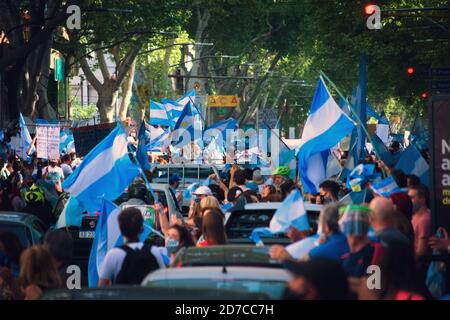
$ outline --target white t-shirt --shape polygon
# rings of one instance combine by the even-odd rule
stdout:
[[[113,248],[107,252],[107,253],[100,269],[99,276],[100,279],[104,279],[111,280],[114,284],[117,277],[120,271],[121,271],[122,265],[126,256],[126,252],[120,248]],[[151,246],[151,252],[155,257],[157,261],[160,268],[166,268],[160,251],[156,246]],[[135,250],[142,248],[144,244],[140,242],[126,244],[131,248]]]
[[[42,174],[45,175],[47,172],[48,174],[46,180],[51,180],[55,182],[61,182],[62,179],[64,179],[64,173],[62,169],[58,166],[53,167],[51,166],[47,166],[42,170]]]
[[[61,168],[62,170],[64,175],[64,179],[66,179],[69,175],[73,173],[73,171],[70,165],[63,163],[61,164]]]

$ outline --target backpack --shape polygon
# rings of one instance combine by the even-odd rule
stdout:
[[[135,250],[126,245],[123,245],[119,247],[126,252],[126,256],[123,262],[122,267],[116,279],[116,284],[140,284],[147,275],[154,270],[159,269],[159,265],[155,257],[151,251],[151,246],[143,244],[145,245],[140,249]]]

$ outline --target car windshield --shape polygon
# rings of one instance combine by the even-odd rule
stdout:
[[[153,172],[153,182],[168,183],[169,176],[173,175],[177,175],[180,179],[180,184],[190,184],[190,183],[203,181],[208,178],[208,176],[214,172],[213,168],[209,166],[201,166],[197,167],[184,167],[184,171],[182,167],[169,167],[171,168],[163,167],[156,167]]]
[[[285,288],[286,282],[282,281],[249,280],[246,279],[232,280],[197,279],[171,279],[169,280],[156,280],[146,284],[147,286],[184,287],[191,288],[214,289],[219,289],[238,290],[250,293],[261,293],[266,294],[273,299],[281,299]]]
[[[29,247],[31,244],[31,236],[25,226],[19,224],[3,223],[1,224],[0,225],[0,231],[4,232],[8,232],[16,235],[18,238],[22,247],[25,248]]]

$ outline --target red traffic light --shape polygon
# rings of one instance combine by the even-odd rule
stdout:
[[[415,71],[413,67],[408,67],[407,69],[407,73],[408,75],[412,75],[414,72]]]
[[[371,14],[375,13],[376,9],[374,4],[370,3],[368,4],[366,4],[364,8],[364,13],[367,15],[373,15]]]
[[[424,100],[426,100],[428,97],[428,93],[426,92],[424,92],[421,94],[421,98]]]

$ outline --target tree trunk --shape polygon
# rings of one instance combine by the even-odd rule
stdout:
[[[101,123],[108,123],[114,121],[115,113],[115,106],[117,98],[117,90],[113,90],[112,85],[108,82],[103,85],[101,90],[98,91],[99,97],[98,95],[98,100],[96,105],[100,116]]]
[[[132,90],[133,82],[135,74],[136,59],[134,59],[128,74],[121,86],[122,90],[122,99],[119,111],[119,118],[122,122],[126,119],[127,113],[131,99],[132,95]]]
[[[36,113],[40,118],[47,119],[54,119],[58,116],[55,110],[49,103],[48,100],[47,91],[50,72],[50,67],[51,51],[52,41],[49,41],[44,57],[42,61],[40,76],[37,87],[37,94],[39,98],[36,104]]]

